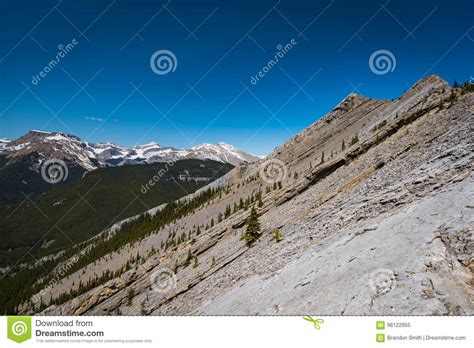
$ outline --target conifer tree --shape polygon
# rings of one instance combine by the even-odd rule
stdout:
[[[225,215],[224,213],[225,218],[229,217],[231,214],[231,209],[230,205],[228,205],[226,206]]]
[[[261,192],[259,192],[257,200],[257,203],[258,207],[262,207],[263,205],[262,197]]]
[[[193,256],[192,255],[191,251],[189,250],[188,249],[188,254],[186,260],[184,264],[184,267],[188,267],[190,264]]]
[[[260,229],[260,222],[258,218],[258,215],[254,206],[252,206],[249,217],[247,219],[246,224],[247,222],[247,226],[244,236],[243,234],[243,239],[245,240],[247,245],[250,246],[256,241],[260,238],[261,234]]]
[[[277,243],[281,242],[283,239],[283,237],[279,229],[278,228],[274,230],[274,238]]]
[[[354,135],[354,136],[351,141],[351,145],[353,145],[359,142],[358,134]]]

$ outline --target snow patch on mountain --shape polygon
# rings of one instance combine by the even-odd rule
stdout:
[[[10,141],[9,139],[5,138],[0,138],[0,151],[1,153],[2,149],[4,149]]]

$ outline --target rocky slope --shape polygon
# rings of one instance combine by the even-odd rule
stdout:
[[[263,161],[237,166],[217,183],[226,189],[219,196],[170,225],[102,258],[65,278],[41,294],[42,298],[56,297],[77,288],[78,281],[108,270],[113,271],[138,252],[143,255],[131,270],[65,302],[41,308],[41,314],[95,315],[116,314],[290,314],[317,313],[321,315],[434,315],[473,315],[474,269],[472,233],[474,229],[474,176],[472,171],[474,156],[474,94],[451,89],[448,83],[436,76],[430,76],[418,82],[399,98],[393,101],[373,99],[351,94],[327,115],[279,147]],[[241,239],[249,211],[239,205],[240,199],[247,199],[260,190],[262,201],[255,204],[261,224],[261,239],[249,248]],[[192,238],[171,248],[163,248],[163,244],[175,236],[177,230],[189,233]],[[238,207],[224,219],[217,218],[227,206]],[[23,312],[38,312],[38,307],[24,305]],[[205,226],[198,234],[194,226]]]

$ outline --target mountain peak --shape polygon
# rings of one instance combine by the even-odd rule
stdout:
[[[45,131],[39,130],[32,130],[27,133],[43,134],[47,135],[48,134],[52,134],[52,132]]]
[[[189,155],[193,155],[199,158],[207,158],[223,162],[229,163],[233,165],[237,165],[241,163],[247,163],[252,162],[259,159],[257,156],[253,156],[234,146],[224,142],[220,142],[215,144],[205,143],[194,146],[187,150],[182,150],[188,152]]]
[[[451,88],[450,84],[444,79],[437,75],[434,74],[420,79],[406,92],[401,96],[401,98],[405,97],[409,95],[421,93],[430,93],[436,90],[446,90]]]
[[[74,135],[68,134],[61,132],[53,132],[38,130],[31,130],[22,137],[19,139],[26,138],[30,139],[35,138],[41,138],[49,140],[59,140],[66,139],[80,141],[80,138]]]
[[[123,147],[120,144],[112,142],[101,142],[97,143],[87,143],[90,145],[96,147],[104,147],[102,148],[109,147]]]
[[[157,143],[153,141],[151,141],[142,145],[138,145],[141,147],[148,147],[155,146],[159,147],[161,146]]]
[[[347,111],[369,100],[371,100],[371,98],[366,97],[356,93],[351,92],[351,93],[344,98],[340,103],[333,108],[332,112],[341,111]]]
[[[217,143],[204,143],[193,146],[192,149],[207,147],[227,147],[233,147],[233,146],[224,142],[219,142]]]
[[[418,85],[423,84],[440,83],[445,84],[449,84],[447,81],[438,75],[434,74],[432,74],[422,78],[415,83],[412,88]]]
[[[352,92],[350,93],[344,98],[342,102],[347,101],[353,100],[355,98],[363,98],[365,97],[357,93]]]
[[[224,142],[220,142],[216,144],[222,147],[231,148],[236,148],[232,145]]]

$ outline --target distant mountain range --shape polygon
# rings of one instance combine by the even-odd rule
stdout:
[[[26,196],[33,198],[58,186],[67,185],[84,177],[84,175],[102,168],[120,167],[128,165],[149,165],[163,163],[173,163],[177,161],[186,160],[215,161],[230,167],[255,161],[258,157],[250,155],[235,147],[224,143],[214,144],[204,144],[183,150],[170,147],[163,147],[155,142],[132,147],[124,147],[110,142],[98,143],[83,142],[79,137],[59,132],[48,132],[33,130],[13,141],[0,137],[0,187],[2,194],[0,198],[0,204],[9,204],[24,200]],[[66,171],[61,178],[52,184],[42,177],[57,160],[62,161]]]
[[[125,147],[111,142],[93,143],[82,141],[79,137],[59,132],[48,132],[33,130],[14,141],[0,137],[0,154],[8,157],[10,161],[34,153],[38,155],[39,164],[45,159],[54,158],[72,162],[89,171],[102,167],[141,164],[148,164],[160,162],[167,162],[185,159],[209,159],[234,165],[253,162],[259,158],[249,154],[231,145],[222,142],[217,144],[202,144],[186,149],[177,149],[173,147],[163,147],[154,142],[131,147]]]

